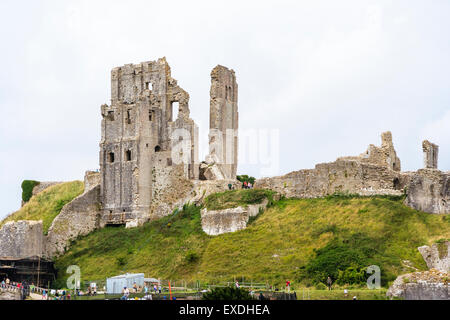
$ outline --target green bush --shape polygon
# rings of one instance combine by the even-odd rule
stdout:
[[[199,256],[196,252],[190,251],[186,254],[186,261],[189,263],[193,263],[198,261],[199,260]]]
[[[217,287],[219,288],[214,288],[211,292],[205,293],[202,298],[204,300],[254,300],[247,290],[239,288],[233,287]]]
[[[40,183],[39,181],[29,180],[24,180],[21,185],[22,189],[22,199],[24,202],[28,202],[32,196],[32,192],[34,187]]]
[[[235,178],[238,178],[236,179],[242,183],[246,182],[250,182],[253,185],[256,179],[256,178],[251,176],[245,175],[239,175]]]
[[[376,252],[373,246],[376,245],[377,241],[360,233],[356,233],[345,239],[335,238],[322,248],[315,250],[316,256],[306,265],[306,274],[316,283],[321,282],[325,282],[329,276],[340,284],[361,284],[366,280],[364,272],[365,268],[370,265],[371,258]]]

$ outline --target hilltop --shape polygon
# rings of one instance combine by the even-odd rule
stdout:
[[[80,181],[72,181],[70,182],[62,183],[51,186],[31,197],[28,202],[25,203],[22,208],[8,216],[0,222],[0,228],[7,222],[11,221],[28,220],[36,221],[41,220],[43,221],[43,232],[46,234],[56,216],[60,213],[62,208],[78,196],[84,192],[84,184]]]
[[[336,195],[318,199],[283,199],[272,203],[268,209],[253,219],[245,230],[212,237],[205,234],[201,227],[200,207],[185,205],[183,209],[165,217],[136,228],[108,227],[96,231],[73,242],[69,251],[56,260],[58,275],[57,285],[63,286],[67,277],[65,270],[70,265],[77,265],[81,268],[82,280],[102,279],[125,272],[143,272],[148,276],[174,280],[213,282],[224,282],[242,278],[281,285],[287,279],[307,286],[323,282],[329,274],[340,283],[364,283],[364,272],[366,267],[374,264],[381,267],[383,285],[385,286],[398,275],[410,271],[428,269],[416,247],[450,238],[450,217],[446,215],[434,215],[409,208],[403,204],[404,197],[386,196],[363,197],[348,195]],[[237,193],[232,191],[210,196],[205,200],[208,207],[226,207],[220,199],[228,199],[244,205],[247,198],[250,202],[261,196],[261,190],[242,190]]]

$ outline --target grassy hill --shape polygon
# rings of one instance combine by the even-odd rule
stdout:
[[[43,220],[43,232],[46,234],[54,219],[60,212],[63,206],[71,201],[84,191],[84,183],[80,181],[75,181],[53,185],[32,197],[21,209],[13,213],[0,222],[0,228],[5,223],[9,221],[28,220]]]
[[[282,285],[286,279],[290,279],[294,286],[301,284],[307,286],[324,281],[329,274],[339,283],[363,283],[365,267],[375,264],[381,267],[383,285],[395,279],[396,275],[413,270],[408,265],[420,269],[427,268],[416,247],[450,237],[450,215],[434,215],[417,211],[403,205],[401,197],[368,197],[332,196],[319,199],[286,199],[275,202],[244,230],[214,237],[206,235],[201,229],[200,208],[193,206],[185,206],[184,210],[134,229],[116,228],[104,228],[74,242],[70,250],[55,262],[58,269],[58,284],[63,286],[67,277],[66,268],[74,264],[81,268],[82,280],[96,280],[126,272],[143,272],[149,277],[159,277],[163,279],[211,282],[231,281],[235,278],[257,281],[269,281],[273,284]],[[259,197],[261,191],[246,190],[222,193],[206,200],[208,207],[220,207],[224,197],[230,197],[241,204]]]

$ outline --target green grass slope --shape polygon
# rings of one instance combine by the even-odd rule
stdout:
[[[43,232],[46,234],[54,219],[60,212],[63,206],[71,201],[84,191],[84,183],[80,181],[74,181],[72,182],[63,183],[51,186],[34,196],[19,210],[13,213],[0,222],[0,227],[5,223],[10,221],[27,220],[43,220]]]
[[[295,284],[310,285],[323,282],[329,274],[339,283],[363,283],[365,267],[374,264],[380,266],[384,286],[399,274],[412,271],[405,264],[424,270],[426,266],[416,247],[450,237],[450,215],[430,215],[404,206],[401,198],[336,196],[319,199],[292,199],[275,202],[245,230],[213,237],[207,235],[201,230],[200,208],[186,205],[183,211],[134,229],[116,228],[104,228],[74,242],[70,250],[55,262],[58,272],[58,284],[63,286],[67,277],[66,268],[74,264],[80,266],[83,280],[102,279],[125,272],[143,272],[148,276],[174,280],[217,282],[233,281],[234,277],[257,281],[267,281],[280,285],[288,278]],[[256,192],[254,189],[243,192]]]

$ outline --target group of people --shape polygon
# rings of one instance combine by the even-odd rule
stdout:
[[[244,181],[242,187],[244,189],[251,189],[253,188],[253,184],[252,183],[248,181]]]
[[[136,293],[144,291],[145,294],[144,297],[145,300],[152,300],[152,295],[150,291],[151,291],[147,285],[144,286],[143,289],[134,282],[133,287],[133,293]],[[122,295],[121,300],[129,300],[130,292],[129,288],[125,287],[124,287],[122,291]],[[162,288],[160,284],[157,287],[156,283],[153,287],[154,294],[161,294],[162,292]]]

